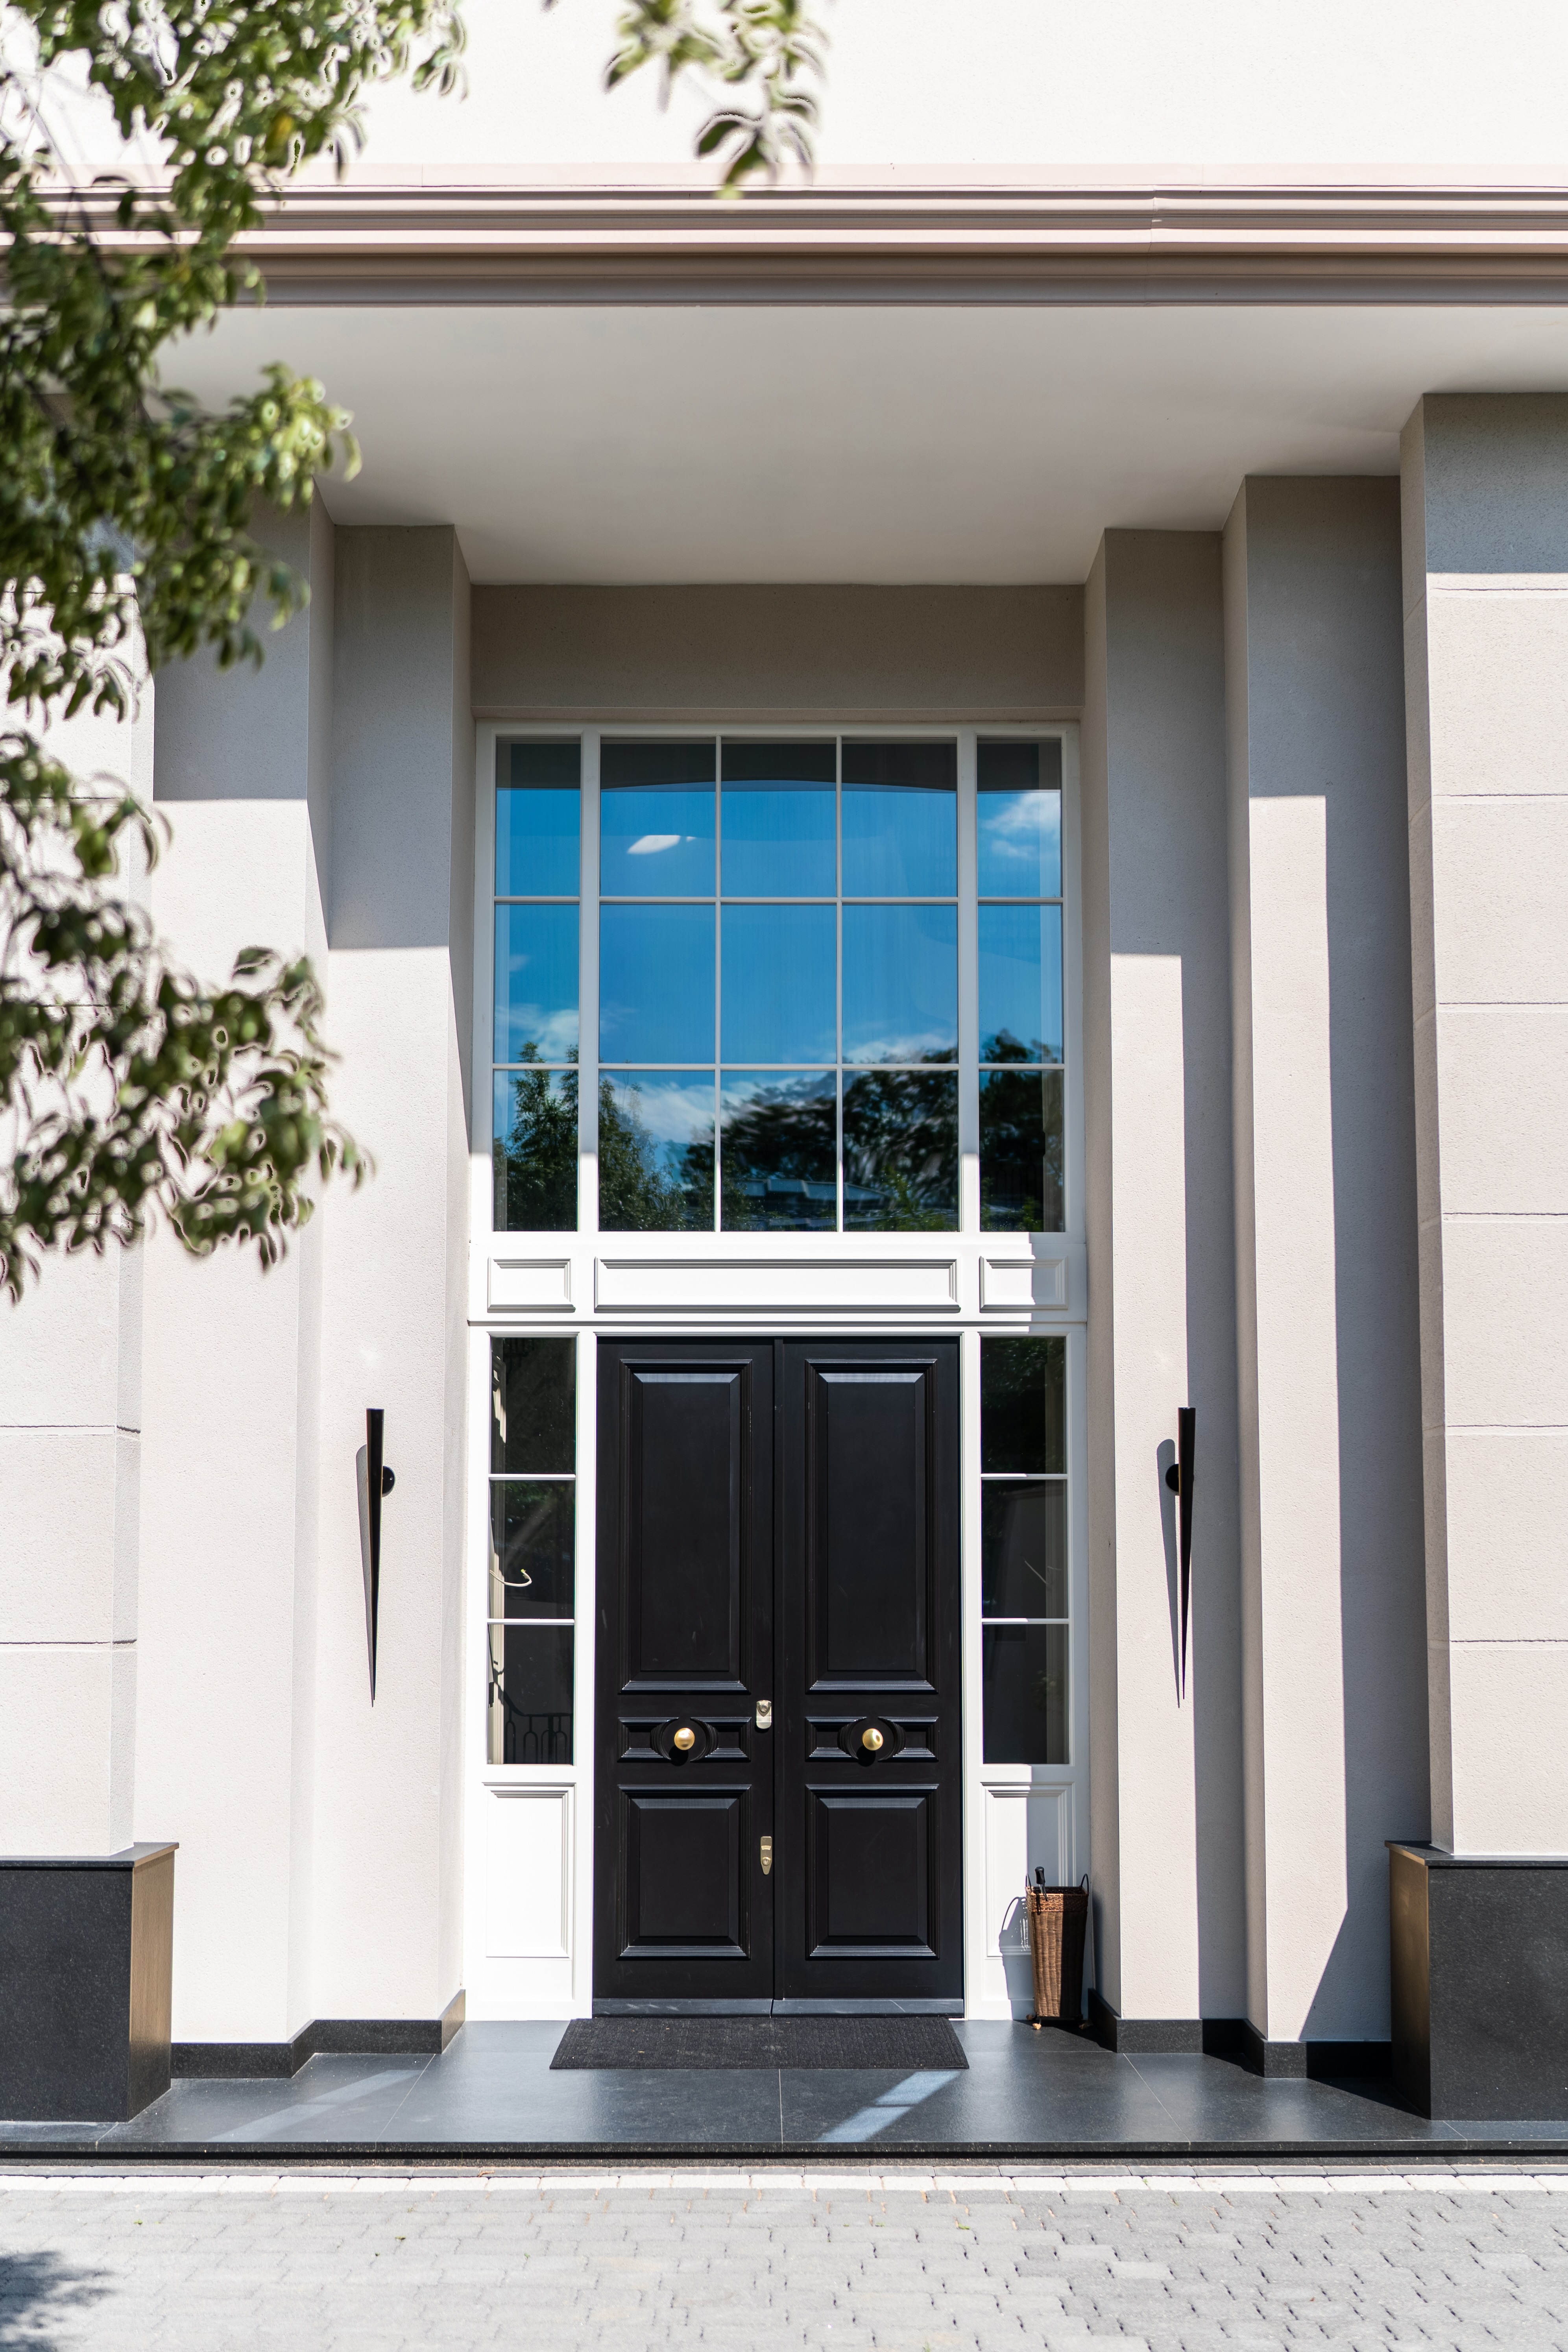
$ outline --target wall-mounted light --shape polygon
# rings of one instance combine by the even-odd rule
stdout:
[[[374,1703],[376,1682],[381,1544],[382,1501],[395,1488],[395,1474],[384,1462],[384,1410],[373,1408],[366,1412],[366,1443],[356,1456],[362,1556],[371,1700]]]
[[[1177,1460],[1165,1469],[1165,1484],[1179,1500],[1179,1694],[1184,1700],[1189,1621],[1194,1475],[1196,1409],[1185,1405],[1178,1409]]]

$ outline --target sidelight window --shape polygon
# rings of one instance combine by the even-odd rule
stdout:
[[[1008,1764],[1069,1763],[1068,1693],[1069,1595],[1066,1458],[1066,1340],[1054,1337],[985,1338],[982,1343],[982,1655],[984,1761]]]
[[[496,803],[494,942],[493,1143],[494,1222],[496,1231],[570,1231],[577,1224],[580,872],[581,837],[580,744],[575,740],[513,742],[500,746]]]
[[[1060,740],[980,742],[977,758],[977,818],[981,1224],[984,1231],[1059,1231],[1063,1222],[1063,1086],[1064,1036]]]
[[[489,1507],[488,1759],[491,1764],[572,1763],[574,1581],[575,1343],[570,1339],[492,1339]]]

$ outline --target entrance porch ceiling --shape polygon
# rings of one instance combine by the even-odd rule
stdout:
[[[1105,528],[1218,529],[1246,474],[1394,474],[1399,431],[1422,393],[1561,390],[1568,386],[1568,313],[1552,304],[1203,303],[1063,305],[679,303],[291,304],[288,296],[235,315],[173,357],[167,376],[210,399],[225,399],[275,358],[319,376],[353,415],[365,461],[357,479],[329,478],[325,503],[339,524],[455,524],[476,582],[994,583],[1081,581]]]

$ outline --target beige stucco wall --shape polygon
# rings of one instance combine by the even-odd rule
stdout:
[[[476,718],[550,718],[606,723],[683,719],[786,722],[817,715],[868,721],[1023,722],[1077,715],[1083,698],[1083,591],[1075,585],[1017,588],[707,586],[643,588],[479,587],[473,591],[473,704]]]

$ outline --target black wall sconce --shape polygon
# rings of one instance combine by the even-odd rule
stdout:
[[[395,1488],[395,1474],[384,1462],[384,1410],[372,1408],[366,1412],[366,1443],[357,1454],[360,1525],[371,1698],[374,1704],[376,1680],[381,1546],[382,1501]]]
[[[1187,1658],[1196,1414],[1194,1408],[1184,1406],[1178,1409],[1177,1460],[1165,1469],[1165,1485],[1178,1497],[1179,1545],[1179,1693],[1184,1700]]]

